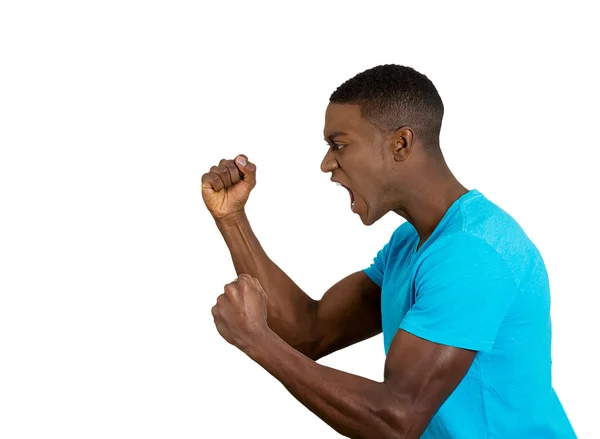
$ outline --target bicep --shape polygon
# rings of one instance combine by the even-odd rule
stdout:
[[[384,383],[387,389],[398,401],[405,425],[408,424],[411,431],[423,432],[436,412],[460,383],[468,371],[476,355],[476,351],[440,344],[423,339],[399,328],[392,342],[386,360],[384,374]]]
[[[318,303],[316,310],[316,325],[319,336],[319,342],[314,355],[319,358],[378,334],[381,332],[381,313],[380,306],[381,288],[362,271],[358,271],[341,280],[329,289]]]

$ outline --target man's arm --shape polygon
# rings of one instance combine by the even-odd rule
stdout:
[[[238,275],[246,273],[259,280],[268,298],[268,325],[284,341],[313,360],[378,334],[381,332],[380,289],[363,271],[353,273],[332,286],[324,295],[321,300],[313,300],[280,268],[269,258],[254,234],[244,211],[224,221],[215,221],[230,251],[234,266]]]
[[[417,337],[400,329],[393,340],[385,364],[384,382],[377,382],[318,364],[288,346],[271,331],[244,350],[248,355],[277,379],[305,406],[342,435],[352,438],[413,439],[419,438],[438,409],[459,384],[472,364],[476,352],[434,343]]]
[[[226,285],[224,293],[219,296],[212,312],[217,329],[226,340],[243,351],[275,377],[303,404],[337,431],[347,437],[375,439],[419,438],[438,409],[461,381],[474,360],[475,351],[448,346],[425,340],[401,329],[396,333],[387,355],[383,382],[377,382],[321,365],[291,347],[273,332],[267,325],[267,303],[269,299],[257,279],[243,273],[231,284]]]
[[[211,167],[210,171],[202,176],[202,196],[228,246],[237,274],[247,273],[259,280],[268,296],[268,322],[273,331],[291,346],[313,359],[317,359],[334,351],[370,337],[381,332],[380,304],[380,288],[362,272],[352,274],[336,284],[327,291],[321,300],[314,300],[298,287],[267,255],[252,230],[243,208],[256,184],[256,166],[248,160],[246,156],[241,155],[235,160],[221,160],[218,166]]]

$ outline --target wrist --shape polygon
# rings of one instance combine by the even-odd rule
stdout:
[[[268,352],[273,346],[278,336],[267,326],[263,331],[254,334],[252,338],[243,344],[245,345],[239,347],[242,351],[252,359],[260,363],[261,358],[269,357]]]
[[[213,217],[218,227],[222,227],[220,226],[227,227],[234,226],[240,223],[245,217],[245,212],[242,208],[242,210],[220,217]]]

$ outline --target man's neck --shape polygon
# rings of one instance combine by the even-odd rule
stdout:
[[[395,209],[394,212],[403,217],[413,225],[419,234],[420,239],[418,249],[426,241],[433,232],[451,205],[460,197],[469,191],[465,187],[453,177],[451,181],[446,181],[441,184],[430,184],[412,191],[409,199],[404,207],[400,209]]]

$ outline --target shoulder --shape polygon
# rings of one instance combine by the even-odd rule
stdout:
[[[480,195],[461,206],[461,216],[460,227],[453,230],[447,230],[439,239],[440,243],[432,250],[447,251],[456,251],[462,248],[468,249],[473,252],[495,253],[506,265],[519,284],[522,278],[526,278],[533,270],[541,276],[545,275],[545,265],[539,250],[519,223],[513,216],[480,193]]]
[[[531,244],[529,238],[516,219],[501,207],[484,196],[481,192],[477,191],[477,195],[460,206],[460,227],[453,230],[457,232],[459,231],[474,238],[478,238],[492,247],[502,254],[504,249],[507,245],[515,244],[521,246],[525,243]]]
[[[480,237],[463,232],[455,232],[439,239],[425,250],[421,256],[416,268],[415,275],[416,284],[421,285],[425,284],[439,286],[443,284],[454,284],[458,285],[475,284],[482,282],[488,282],[494,279],[504,286],[508,283],[513,284],[513,276],[509,267],[502,255],[488,242]]]
[[[459,261],[482,262],[480,258],[485,257],[486,260],[492,260],[498,263],[503,263],[504,259],[489,241],[483,237],[463,231],[458,231],[441,237],[426,248],[421,256],[422,261],[428,260],[441,261],[455,260]]]
[[[469,197],[460,202],[457,209],[453,209],[447,216],[440,228],[433,233],[428,246],[434,251],[442,249],[450,249],[463,246],[485,248],[486,244],[492,248],[508,262],[515,260],[518,265],[529,259],[537,259],[539,255],[537,249],[516,219],[501,207],[490,200],[478,190],[473,189]]]

